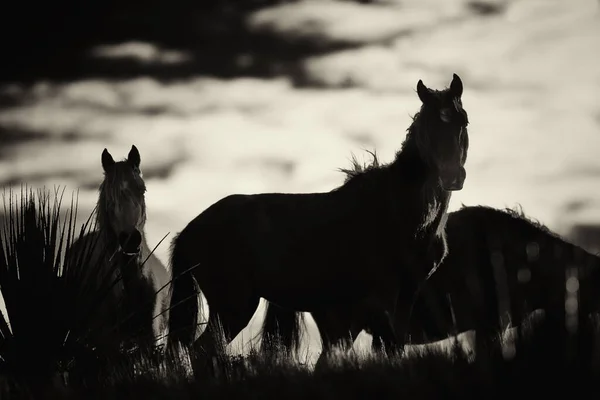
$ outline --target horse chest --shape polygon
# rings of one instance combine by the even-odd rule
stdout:
[[[434,200],[434,201],[428,204],[423,216],[422,227],[427,228],[431,227],[437,219],[440,211],[440,206],[438,202]]]
[[[447,221],[448,217],[448,213],[444,210],[438,210],[438,213],[441,213],[439,217],[439,223],[437,224],[436,231],[436,236],[440,237],[445,236],[445,228]]]
[[[446,193],[434,193],[427,196],[426,207],[424,207],[421,225],[424,228],[433,228],[435,234],[439,236],[446,225],[447,217],[447,210],[449,203],[450,195]]]

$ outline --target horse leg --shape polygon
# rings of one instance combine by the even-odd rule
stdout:
[[[224,346],[222,344],[224,339],[223,338],[220,319],[216,312],[211,312],[209,318],[206,329],[197,340],[193,343],[190,353],[191,362],[194,375],[196,378],[201,377],[203,373],[214,373],[212,363],[214,358]]]
[[[247,326],[259,305],[260,297],[251,295],[247,297],[242,303],[230,304],[211,302],[207,299],[210,314],[207,328],[193,346],[192,353],[192,366],[196,377],[200,376],[207,368],[214,373],[214,357],[222,356],[227,345]]]
[[[371,347],[373,352],[381,355],[386,354],[390,355],[394,353],[402,350],[402,346],[398,339],[394,328],[392,319],[388,313],[383,311],[369,312],[366,323],[372,336],[372,343]]]
[[[341,309],[338,308],[332,309],[313,311],[311,313],[320,333],[322,345],[322,351],[315,365],[315,371],[325,367],[328,358],[334,347],[341,347],[345,352],[352,347],[354,340],[362,328],[353,323],[352,310],[347,308]]]
[[[371,348],[374,353],[391,355],[396,353],[400,354],[403,350],[405,341],[406,323],[398,323],[398,321],[404,322],[403,315],[407,318],[410,308],[410,303],[404,299],[406,295],[399,293],[393,288],[384,288],[380,292],[388,294],[384,296],[381,295],[369,297],[363,306],[362,312],[363,318],[361,327],[365,328],[372,336],[372,341]]]
[[[479,361],[483,364],[489,363],[491,355],[498,351],[502,351],[502,334],[505,327],[501,320],[502,312],[499,308],[499,298],[496,291],[487,291],[482,294],[483,299],[479,304],[474,307],[475,324],[476,328],[475,339],[475,354]]]
[[[144,272],[152,284],[154,301],[153,320],[152,322],[155,339],[155,344],[159,345],[165,342],[168,334],[168,320],[169,318],[171,277],[165,267],[153,252],[152,254],[146,244],[144,251],[150,253],[144,266]],[[145,252],[144,257],[146,257]]]
[[[501,312],[499,309],[497,293],[494,291],[485,291],[482,296],[475,297],[480,299],[473,309],[473,316],[475,320],[474,326],[476,327],[475,332],[475,362],[479,377],[485,383],[492,384],[494,377],[494,369],[493,371],[494,360],[498,353],[502,351],[503,340],[501,336],[503,326],[501,320]]]
[[[155,320],[153,325],[153,329],[159,345],[164,345],[168,336],[169,328],[168,324],[169,314],[170,300],[167,295],[162,294],[156,295],[156,304],[153,317]],[[166,291],[167,289],[163,290]]]

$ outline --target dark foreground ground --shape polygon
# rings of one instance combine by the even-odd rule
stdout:
[[[261,355],[253,351],[247,358],[225,357],[212,370],[192,379],[182,356],[116,351],[123,337],[94,333],[99,331],[84,328],[94,322],[94,308],[98,298],[95,291],[80,291],[92,282],[77,274],[79,269],[66,268],[58,275],[57,251],[79,235],[74,232],[75,222],[69,223],[67,233],[61,233],[60,207],[50,207],[51,194],[40,192],[36,198],[33,192],[21,194],[21,200],[7,204],[10,218],[3,223],[0,238],[0,288],[7,308],[0,318],[0,399],[237,399],[380,399],[395,398],[412,399],[469,398],[502,399],[518,396],[552,397],[567,392],[571,398],[600,395],[597,383],[600,379],[600,356],[596,346],[600,333],[596,319],[580,317],[575,331],[567,332],[563,312],[548,312],[546,317],[525,325],[511,348],[482,350],[473,360],[465,356],[459,344],[454,351],[430,350],[401,358],[338,356],[316,371],[289,358],[276,354]]]
[[[596,334],[585,334],[581,331],[572,337],[561,336],[561,331],[542,321],[533,331],[527,330],[517,342],[513,355],[492,351],[480,359],[468,360],[459,349],[450,354],[439,351],[430,351],[404,359],[364,358],[348,356],[334,358],[326,368],[314,372],[293,361],[275,357],[261,357],[255,354],[245,358],[230,358],[224,361],[218,377],[207,375],[198,381],[188,378],[181,369],[181,364],[145,359],[138,374],[133,374],[132,362],[115,363],[102,373],[79,380],[66,385],[57,376],[52,383],[33,383],[5,375],[2,384],[1,398],[129,399],[234,399],[330,399],[334,398],[355,399],[433,399],[470,398],[501,399],[517,396],[541,398],[567,392],[573,398],[584,396],[592,398],[600,394],[596,383],[600,377],[600,371],[594,345]],[[157,372],[159,363],[163,372]]]

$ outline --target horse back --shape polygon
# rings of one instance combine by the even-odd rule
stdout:
[[[230,195],[212,205],[190,222],[178,236],[177,241],[193,238],[199,246],[208,247],[208,251],[220,246],[228,246],[235,241],[237,246],[243,242],[265,241],[269,243],[272,251],[279,249],[287,250],[297,242],[317,246],[323,245],[323,239],[332,244],[351,235],[349,229],[357,216],[352,214],[346,205],[333,201],[331,193],[291,194],[277,193],[242,195]]]
[[[400,258],[389,254],[390,242],[397,248],[398,241],[393,239],[387,229],[377,225],[377,207],[368,208],[368,213],[364,212],[365,206],[347,193],[333,191],[324,193],[296,194],[275,193],[248,195],[230,195],[212,205],[190,222],[177,237],[174,248],[179,264],[183,259],[188,266],[198,265],[194,273],[197,282],[205,293],[210,281],[215,282],[226,279],[233,285],[232,280],[249,281],[266,297],[278,298],[283,303],[295,297],[313,298],[315,302],[326,301],[322,296],[340,299],[356,296],[357,290],[364,288],[366,279],[386,279],[389,283],[390,275],[378,273],[383,269],[396,267]],[[370,267],[379,269],[376,274],[364,273]],[[344,285],[339,285],[340,276],[344,277]],[[288,282],[284,289],[281,282]],[[356,234],[357,229],[365,234]]]

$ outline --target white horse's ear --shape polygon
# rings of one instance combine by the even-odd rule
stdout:
[[[105,147],[102,153],[101,158],[102,166],[105,172],[111,167],[115,164],[115,162],[112,156]]]
[[[139,169],[141,161],[140,153],[135,145],[132,145],[132,147],[128,155],[127,160],[134,166]]]

